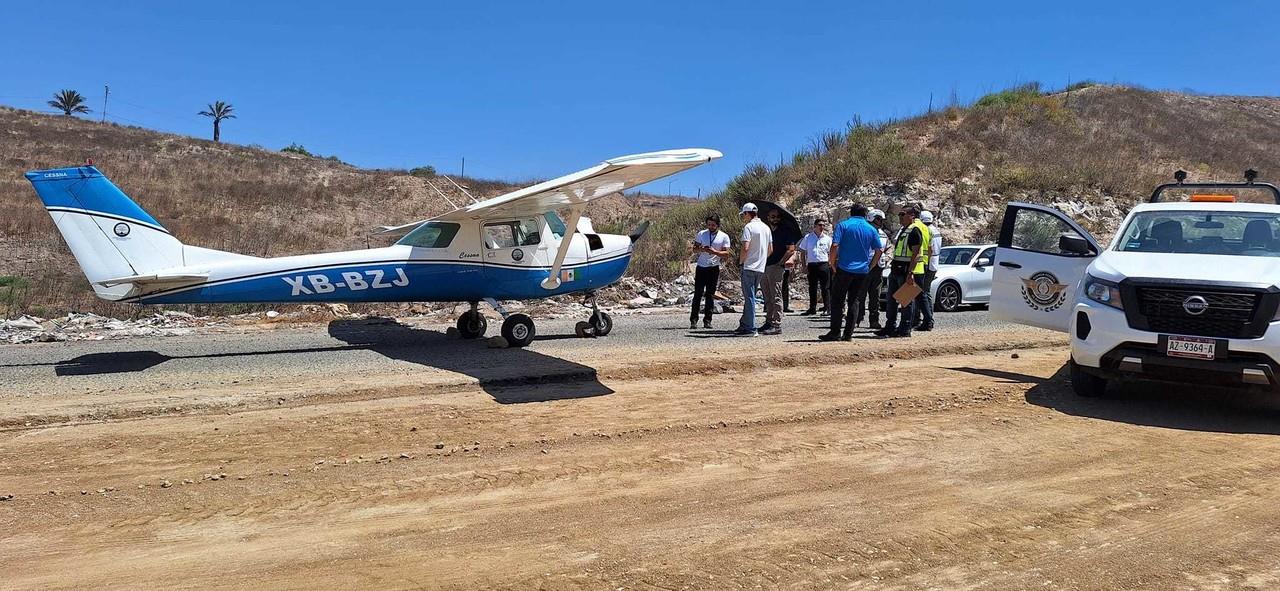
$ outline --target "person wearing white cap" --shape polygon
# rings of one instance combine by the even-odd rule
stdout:
[[[889,238],[885,228],[885,213],[879,209],[872,209],[866,216],[869,223],[877,229],[883,254],[878,260],[872,262],[872,268],[869,272],[865,288],[865,301],[860,298],[858,314],[855,325],[860,325],[865,316],[869,319],[869,328],[876,330],[882,329],[880,322],[881,286],[885,269],[889,267],[892,260],[892,253],[889,247]]]
[[[924,331],[930,331],[934,328],[933,301],[933,296],[931,292],[931,285],[936,276],[942,244],[942,235],[935,223],[935,216],[928,210],[920,212],[920,221],[929,227],[930,241],[928,247],[928,258],[925,272],[920,279],[919,287],[923,290],[917,295],[915,305],[917,320],[915,330]]]
[[[740,213],[744,226],[740,239],[742,244],[740,253],[741,275],[741,283],[743,298],[743,311],[739,326],[735,334],[742,336],[758,336],[758,330],[755,323],[756,293],[764,274],[766,261],[772,252],[772,234],[770,228],[759,219],[757,206],[749,202],[742,206]]]

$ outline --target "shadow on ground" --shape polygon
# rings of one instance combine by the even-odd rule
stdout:
[[[109,374],[145,371],[173,359],[208,359],[352,351],[372,351],[392,359],[462,374],[476,379],[482,389],[501,404],[584,398],[612,394],[612,390],[600,383],[595,369],[584,365],[524,348],[489,349],[483,340],[463,341],[438,331],[416,328],[387,319],[376,318],[364,320],[335,320],[328,325],[328,335],[346,344],[332,346],[171,356],[154,351],[130,351],[88,354],[54,364],[55,373],[60,376]],[[565,337],[561,335],[549,335],[536,340],[552,340]]]
[[[1107,398],[1086,398],[1075,395],[1070,386],[1066,365],[1048,379],[1009,372],[995,372],[1012,381],[1036,384],[1027,391],[1025,398],[1029,403],[1071,415],[1152,427],[1224,433],[1280,434],[1280,404],[1274,394],[1192,386],[1143,383],[1111,383]]]

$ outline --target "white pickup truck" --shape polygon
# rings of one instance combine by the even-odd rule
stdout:
[[[1280,390],[1280,191],[1272,184],[1255,182],[1255,171],[1246,171],[1246,182],[1185,183],[1186,174],[1179,170],[1176,182],[1158,186],[1148,202],[1134,207],[1106,248],[1057,208],[1025,203],[1007,205],[995,257],[991,310],[996,318],[1069,333],[1071,340],[1070,377],[1074,391],[1081,396],[1104,396],[1110,381],[1141,380]],[[1243,194],[1264,195],[1268,203],[1244,202]]]

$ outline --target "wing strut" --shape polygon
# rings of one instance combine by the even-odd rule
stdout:
[[[569,218],[566,222],[566,235],[562,237],[549,277],[541,283],[541,287],[548,290],[553,290],[559,288],[561,284],[560,275],[560,270],[577,229],[578,223],[585,205],[579,204],[570,208]]]

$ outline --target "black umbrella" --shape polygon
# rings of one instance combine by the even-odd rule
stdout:
[[[780,227],[786,227],[791,229],[794,236],[798,237],[803,235],[800,224],[795,216],[784,207],[776,203],[762,200],[757,200],[752,202],[758,207],[760,219],[767,221],[770,210],[777,210],[781,216]]]

